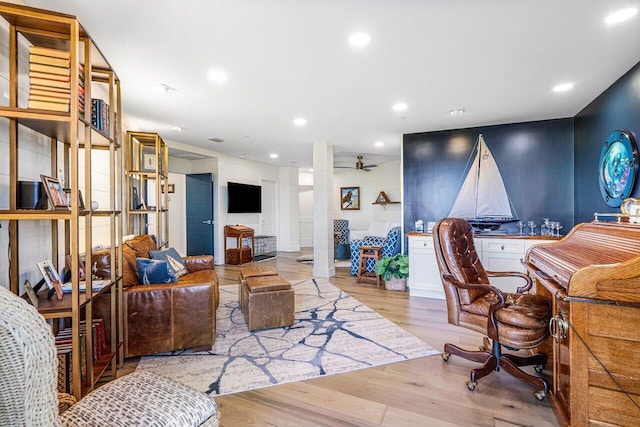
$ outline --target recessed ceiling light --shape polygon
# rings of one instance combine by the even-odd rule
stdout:
[[[355,47],[363,47],[369,44],[370,40],[370,38],[369,34],[362,32],[355,32],[357,33],[352,33],[349,37],[348,42],[349,40],[349,44]]]
[[[215,83],[219,84],[223,84],[226,83],[228,78],[226,73],[222,70],[218,69],[214,69],[209,71],[208,75],[209,79]]]
[[[278,158],[278,154],[275,153],[271,153],[270,156],[270,158],[274,159]]]
[[[299,118],[294,119],[293,123],[297,126],[302,126],[306,125],[307,121],[305,118],[303,118],[299,117]]]
[[[309,168],[309,172],[314,172],[314,169],[313,168]]]
[[[605,23],[609,24],[613,24],[623,22],[630,19],[637,14],[638,10],[637,8],[625,8],[627,9],[622,9],[612,13],[608,15],[605,19]]]
[[[459,115],[464,113],[465,111],[465,109],[461,108],[459,109],[455,109],[449,110],[449,114],[452,115]]]
[[[400,102],[393,105],[392,109],[397,112],[405,111],[408,107],[406,103],[405,103]]]
[[[244,159],[246,158],[246,155],[242,154],[238,156],[241,158]]]
[[[554,92],[562,92],[570,90],[574,87],[574,84],[572,83],[563,83],[555,86],[553,89]]]
[[[209,141],[219,143],[224,142],[224,140],[223,138],[215,137],[212,137],[208,138]]]
[[[377,147],[382,147],[384,146],[384,142],[380,141],[378,141],[374,143],[374,146]]]
[[[180,132],[181,132],[187,129],[185,128],[183,128],[178,126],[174,126],[170,129]]]

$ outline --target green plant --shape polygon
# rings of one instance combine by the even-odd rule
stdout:
[[[376,264],[374,269],[375,273],[381,276],[383,280],[387,281],[393,278],[402,279],[407,278],[409,274],[409,262],[407,256],[400,253],[391,257],[387,256],[382,257]]]

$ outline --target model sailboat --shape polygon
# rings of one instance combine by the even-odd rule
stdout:
[[[481,133],[475,147],[475,156],[448,216],[467,219],[474,227],[483,230],[497,230],[502,224],[519,220],[508,195],[500,172],[493,156],[486,144]]]

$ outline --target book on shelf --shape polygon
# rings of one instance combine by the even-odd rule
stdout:
[[[42,72],[36,71],[29,71],[29,77],[32,79],[36,78],[37,79],[41,79],[49,81],[62,82],[70,82],[70,75],[60,75]]]
[[[72,392],[73,381],[72,368],[72,349],[70,345],[66,344],[56,345],[57,356],[58,360],[58,371],[57,388],[58,392],[71,394]]]
[[[43,86],[47,87],[60,88],[69,90],[71,86],[70,85],[70,81],[66,81],[54,80],[44,78],[34,77],[30,77],[30,83],[32,86],[35,85]]]
[[[102,318],[92,320],[92,343],[93,363],[95,363],[104,356],[108,354],[108,348],[106,342],[104,324]],[[72,328],[68,328],[61,330],[55,338],[56,346],[63,345],[72,345]],[[81,357],[86,358],[86,350],[81,347],[86,346],[86,321],[80,321],[79,334],[80,332],[81,352]],[[86,359],[81,361],[86,363]]]
[[[31,53],[29,59],[31,63],[41,64],[54,66],[61,67],[70,67],[70,59],[66,58],[59,58],[50,56]]]
[[[50,75],[63,77],[70,78],[70,66],[68,65],[63,67],[51,65],[47,65],[33,62],[30,62],[29,68],[30,74],[34,72]]]
[[[98,291],[109,284],[111,280],[92,280],[92,291]],[[61,285],[64,293],[72,293],[72,282],[67,282]],[[80,281],[79,286],[79,291],[82,292],[86,291],[86,281]]]
[[[70,101],[70,92],[58,92],[45,90],[35,89],[30,90],[30,97],[36,99],[42,99],[37,97],[50,98],[59,100],[57,102]]]
[[[29,99],[28,104],[28,108],[48,110],[62,112],[69,112],[69,102],[61,102],[63,103],[55,102],[51,102]]]
[[[41,85],[35,84],[31,81],[30,92],[31,94],[35,91],[41,92],[45,92],[44,94],[50,93],[54,93],[58,94],[65,95],[70,99],[70,87],[68,88],[57,87]]]
[[[72,343],[71,328],[61,330],[55,338],[55,342],[56,348],[66,349],[67,348],[72,349]],[[84,381],[86,374],[86,337],[85,333],[81,331],[79,334],[80,346],[79,344],[80,358],[80,363],[81,377]]]
[[[30,46],[30,54],[37,55],[46,56],[56,58],[66,59],[70,59],[71,55],[70,51],[56,49],[33,45],[34,46]]]
[[[91,114],[92,120],[92,125],[104,134],[109,135],[110,121],[110,107],[104,100],[97,98],[92,98],[92,110]]]

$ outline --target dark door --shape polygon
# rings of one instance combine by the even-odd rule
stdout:
[[[208,173],[202,174],[190,174],[186,175],[186,203],[187,255],[213,255],[214,250],[213,179],[212,174]]]

